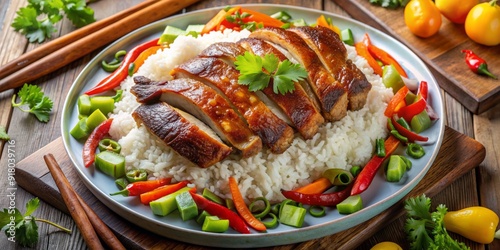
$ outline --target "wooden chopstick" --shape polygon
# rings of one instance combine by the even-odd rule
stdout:
[[[98,48],[107,44],[140,27],[170,15],[200,0],[160,0],[126,17],[75,41],[13,73],[0,80],[0,92],[10,89],[22,86],[24,83],[29,82],[48,74],[93,51]]]
[[[90,249],[104,249],[85,211],[81,205],[76,195],[76,192],[72,188],[69,182],[62,171],[52,154],[44,155],[44,159],[59,190],[68,209],[71,215],[80,231],[83,238]]]
[[[65,35],[46,43],[28,52],[0,67],[0,79],[13,73],[43,57],[54,52],[59,49],[90,34],[122,19],[160,0],[146,0],[130,8],[124,10],[116,14],[82,27],[74,31],[67,35]]]

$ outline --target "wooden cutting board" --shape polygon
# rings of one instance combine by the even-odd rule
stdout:
[[[67,213],[67,209],[53,180],[43,160],[43,156],[49,153],[53,154],[70,182],[76,191],[115,233],[123,244],[129,249],[205,249],[202,247],[172,240],[147,231],[125,220],[110,210],[103,204],[88,190],[80,179],[64,148],[62,138],[58,138],[48,145],[19,162],[16,168],[16,180],[19,186],[53,206]],[[485,149],[482,144],[446,126],[443,143],[435,161],[424,178],[407,197],[426,193],[430,198],[464,174],[480,164],[485,156]],[[333,235],[301,243],[275,247],[281,249],[317,249],[324,245],[335,249],[353,249],[394,220],[404,215],[403,202],[400,201],[381,214],[360,225]],[[352,240],[354,234],[357,240]]]
[[[500,45],[491,47],[479,45],[468,38],[465,32],[463,25],[455,24],[442,17],[442,25],[439,32],[430,38],[422,39],[412,34],[406,26],[404,20],[404,9],[388,9],[370,4],[368,0],[334,0],[335,3],[341,7],[355,19],[372,26],[396,38],[408,47],[422,59],[431,70],[441,87],[473,113],[479,114],[500,102],[500,79],[496,80],[491,78],[477,75],[468,69],[461,50],[470,49],[485,59],[491,72],[500,78]]]

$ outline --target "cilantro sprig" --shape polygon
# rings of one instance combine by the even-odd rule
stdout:
[[[22,246],[32,247],[37,243],[39,234],[38,233],[38,227],[36,222],[42,222],[47,223],[60,229],[69,234],[71,234],[71,230],[63,227],[53,222],[47,220],[34,217],[32,214],[39,206],[39,200],[36,196],[35,198],[29,200],[26,205],[26,211],[23,215],[17,208],[4,208],[4,210],[0,212],[0,227],[3,232],[4,230],[8,239],[17,242]]]
[[[405,201],[405,209],[407,212],[407,219],[405,225],[405,230],[411,243],[411,249],[469,249],[464,243],[455,241],[448,233],[444,225],[444,217],[447,212],[447,209],[445,205],[441,204],[437,206],[436,211],[430,213],[431,203],[431,199],[423,195],[410,198]]]
[[[40,87],[33,85],[25,84],[22,88],[17,94],[20,98],[20,102],[16,103],[16,95],[14,94],[11,102],[13,107],[16,107],[25,112],[31,113],[35,115],[38,120],[42,122],[48,122],[49,118],[53,105],[53,101],[49,97],[45,96]],[[27,105],[29,107],[28,109],[22,108]]]
[[[16,13],[16,17],[11,25],[15,30],[26,36],[30,43],[36,42],[41,43],[52,36],[52,33],[56,32],[55,24],[62,20],[65,14],[68,19],[77,27],[82,27],[95,21],[94,12],[91,8],[87,7],[85,0],[28,0],[28,5],[19,9]]]
[[[236,68],[241,73],[238,79],[240,85],[247,85],[250,91],[257,91],[266,88],[272,80],[273,86],[273,91],[277,94],[284,94],[293,92],[295,88],[294,82],[301,81],[307,77],[307,73],[305,69],[298,64],[294,64],[288,60],[281,61],[273,54],[267,54],[263,57],[252,54],[248,51],[237,57],[235,62]]]

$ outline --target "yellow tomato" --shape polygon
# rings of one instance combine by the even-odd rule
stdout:
[[[459,0],[461,1],[455,0],[435,0],[435,4],[439,11],[448,19],[452,22],[462,24],[465,22],[468,13],[473,7],[479,3],[479,0]]]
[[[411,0],[406,6],[404,12],[405,23],[411,32],[417,36],[425,38],[429,37],[435,34],[439,31],[442,21],[441,14],[435,5],[431,0]]]
[[[492,0],[492,1],[479,4],[472,8],[467,16],[465,23],[465,30],[469,38],[478,43],[489,46],[494,46],[500,44],[500,7],[496,2],[496,0]]]
[[[402,248],[397,244],[393,242],[385,241],[386,242],[381,242],[373,246],[370,250],[402,250]]]

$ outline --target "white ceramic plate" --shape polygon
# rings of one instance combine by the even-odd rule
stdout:
[[[309,240],[333,234],[352,227],[368,220],[399,201],[418,184],[433,163],[442,142],[444,131],[444,120],[440,119],[422,135],[428,136],[433,143],[424,147],[427,153],[423,158],[413,161],[413,167],[408,173],[407,179],[401,183],[390,183],[385,181],[381,170],[368,190],[361,194],[365,208],[358,212],[350,215],[340,215],[336,210],[330,209],[325,217],[317,218],[307,215],[303,228],[297,228],[281,225],[264,233],[240,234],[232,230],[222,234],[202,232],[194,220],[183,222],[177,212],[165,217],[154,216],[149,208],[141,204],[138,199],[108,195],[117,190],[113,180],[93,168],[84,168],[82,160],[82,144],[70,136],[69,132],[78,119],[77,98],[107,75],[100,67],[100,62],[121,49],[129,49],[142,42],[150,40],[160,35],[166,25],[172,25],[183,29],[189,24],[204,24],[223,7],[218,7],[175,16],[151,24],[139,29],[120,39],[106,48],[91,61],[78,76],[69,92],[64,106],[62,120],[62,134],[65,147],[83,182],[99,200],[122,217],[139,226],[166,237],[190,243],[208,246],[225,247],[260,247],[287,244]],[[259,11],[270,14],[283,10],[289,12],[293,18],[303,18],[310,23],[314,23],[317,17],[322,14],[332,18],[334,23],[341,28],[350,28],[358,42],[365,33],[369,33],[373,43],[395,56],[414,78],[427,81],[429,85],[429,99],[432,106],[440,117],[443,117],[443,107],[438,85],[427,67],[412,51],[394,39],[362,23],[326,12],[290,6],[253,4],[243,6]]]

